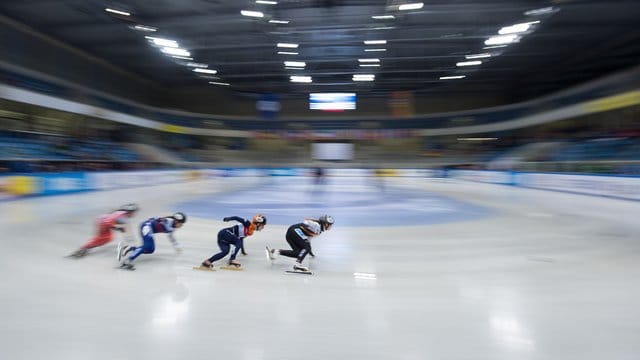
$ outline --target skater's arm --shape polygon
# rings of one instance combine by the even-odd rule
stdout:
[[[236,216],[231,216],[229,217],[222,218],[224,222],[233,221],[231,220],[236,221],[241,223],[245,223],[246,221],[246,220],[240,217]]]
[[[167,234],[170,241],[172,245],[177,252],[181,252],[182,251],[182,247],[177,241],[173,235],[173,233],[171,232]]]

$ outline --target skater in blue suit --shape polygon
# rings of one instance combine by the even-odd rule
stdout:
[[[256,231],[261,231],[267,223],[266,217],[261,214],[256,214],[251,221],[237,216],[225,217],[222,221],[236,221],[237,224],[223,229],[218,232],[217,241],[220,251],[202,262],[201,268],[213,269],[213,263],[225,257],[230,251],[232,245],[234,249],[227,264],[238,267],[242,266],[236,259],[237,254],[243,247],[244,238],[252,235]]]
[[[155,249],[154,234],[161,233],[166,233],[170,241],[179,254],[182,250],[180,245],[173,236],[174,231],[182,227],[186,221],[186,214],[177,212],[171,216],[156,218],[149,218],[140,225],[140,232],[143,242],[142,246],[137,247],[131,246],[118,246],[118,253],[117,258],[123,268],[134,270],[133,261],[143,253],[148,254],[154,253]]]

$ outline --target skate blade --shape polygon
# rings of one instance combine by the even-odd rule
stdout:
[[[194,266],[193,268],[194,270],[207,271],[212,272],[216,271],[215,269],[207,267],[201,266]]]
[[[137,269],[134,267],[118,266],[117,269],[126,270],[133,271]]]
[[[301,274],[309,275],[313,275],[313,272],[307,271],[297,271],[289,270],[287,271],[286,272],[286,273]]]
[[[244,271],[244,268],[231,265],[226,265],[228,266],[222,266],[219,268],[225,270],[238,271]]]

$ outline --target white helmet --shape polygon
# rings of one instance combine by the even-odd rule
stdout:
[[[332,216],[328,215],[322,215],[318,220],[322,227],[322,229],[323,231],[327,229],[330,226],[334,224],[334,219]]]
[[[185,214],[181,212],[177,212],[171,216],[175,219],[174,220],[180,223],[184,224],[186,222],[186,218],[187,219]]]

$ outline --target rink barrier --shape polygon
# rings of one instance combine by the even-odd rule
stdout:
[[[544,173],[497,171],[453,170],[447,172],[447,177],[460,180],[505,185],[586,195],[598,196],[629,200],[640,201],[640,176],[592,175],[556,173]]]
[[[217,168],[213,169],[187,170],[143,171],[44,173],[0,176],[0,200],[12,199],[27,196],[42,196],[64,194],[87,191],[112,190],[175,183],[180,183],[210,178],[225,177],[297,176],[313,176],[315,169],[305,168]],[[468,170],[410,169],[373,169],[359,168],[353,169],[325,168],[324,172],[326,177],[394,177],[447,178],[468,181],[521,187],[640,201],[640,176],[589,175],[579,174]]]

